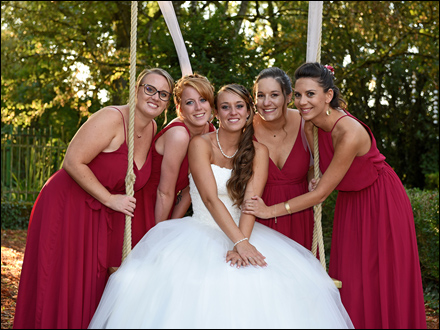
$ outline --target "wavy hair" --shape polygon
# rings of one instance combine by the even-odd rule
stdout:
[[[186,75],[181,78],[177,81],[173,92],[174,102],[176,106],[176,112],[178,117],[183,120],[182,115],[180,111],[177,107],[181,102],[181,98],[184,88],[188,86],[192,87],[197,90],[198,93],[210,103],[211,109],[214,109],[214,96],[215,90],[213,86],[206,77],[197,73],[193,73],[195,74]]]
[[[301,78],[311,78],[315,80],[323,89],[325,93],[331,89],[333,90],[333,97],[330,103],[330,106],[335,109],[342,108],[346,107],[347,104],[345,100],[341,97],[339,88],[333,83],[335,78],[333,72],[327,68],[323,65],[317,62],[307,62],[298,67],[294,73],[295,81]]]
[[[236,94],[245,101],[247,109],[250,114],[242,130],[237,153],[234,157],[232,163],[232,171],[230,179],[227,182],[227,188],[230,198],[234,201],[234,205],[240,205],[243,203],[246,187],[253,174],[253,161],[255,154],[255,148],[253,142],[254,129],[253,125],[254,107],[254,103],[250,93],[244,86],[237,84],[230,84],[222,87],[216,95],[215,102],[216,107],[218,107],[218,98],[221,93],[228,92]]]

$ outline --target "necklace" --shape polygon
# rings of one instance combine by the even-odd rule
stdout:
[[[237,149],[233,155],[231,156],[229,156],[224,153],[220,144],[218,135],[219,129],[217,129],[216,132],[216,137],[218,146],[223,156],[230,159],[234,157],[237,153],[238,151],[238,147]]]

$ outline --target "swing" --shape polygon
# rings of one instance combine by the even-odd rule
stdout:
[[[309,1],[308,23],[307,46],[306,62],[320,62],[321,46],[322,14],[323,1]],[[317,247],[319,244],[319,257],[322,267],[326,270],[325,252],[323,239],[321,219],[322,217],[322,204],[318,204],[313,207],[314,213],[314,225],[312,245],[312,252],[316,258],[317,252]],[[319,179],[319,157],[318,134],[318,129],[315,125],[313,129],[314,151],[314,175],[315,179]],[[342,282],[333,278],[334,283],[339,290],[342,286]]]
[[[133,147],[135,99],[136,65],[136,48],[137,26],[137,1],[132,1],[131,10],[130,65],[129,106],[128,155],[128,167],[125,180],[126,188],[126,194],[133,197],[134,193],[133,187],[135,180],[135,175],[133,171]],[[176,48],[182,73],[182,76],[192,74],[189,58],[171,1],[157,1],[161,10],[171,35]],[[322,1],[309,1],[308,36],[306,62],[320,62],[321,31],[322,23]],[[319,259],[325,271],[326,269],[325,254],[323,240],[321,220],[322,212],[322,204],[314,205],[314,219],[315,223],[313,233],[312,252],[316,258],[317,252],[317,247],[319,244]],[[122,255],[122,262],[127,257],[131,250],[131,217],[126,214],[125,219],[124,239]],[[317,127],[314,127],[314,172],[315,178],[319,178],[319,165],[318,132]],[[342,284],[340,280],[332,279],[337,288],[341,288]]]

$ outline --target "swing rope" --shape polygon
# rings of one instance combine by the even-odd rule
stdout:
[[[125,181],[126,189],[126,193],[129,197],[134,195],[134,183],[136,178],[133,171],[134,127],[134,115],[136,104],[136,95],[135,91],[136,77],[136,49],[137,27],[137,1],[131,1],[131,25],[130,58],[129,117],[128,142],[128,167]],[[322,29],[322,5],[323,1],[309,1],[307,51],[306,62],[320,62]],[[171,34],[177,51],[182,72],[182,76],[192,73],[189,59],[172,5],[170,1],[158,2],[161,10]],[[312,247],[312,252],[316,258],[318,244],[319,246],[319,257],[322,267],[326,270],[325,254],[321,221],[322,215],[322,203],[314,206],[314,224]],[[131,250],[132,241],[131,224],[131,217],[126,214],[125,219],[124,239],[122,255],[122,262],[127,257]],[[318,130],[316,125],[313,130],[314,138],[314,175],[315,179],[319,179],[319,159]],[[342,282],[332,279],[338,288],[342,288]]]
[[[306,62],[320,62],[321,58],[322,18],[322,13],[323,1],[309,1],[308,26],[307,54],[306,57]],[[317,256],[317,248],[319,244],[319,258],[322,266],[326,271],[326,265],[324,245],[321,220],[322,216],[322,203],[313,206],[314,214],[314,225],[312,245],[312,252],[315,257]],[[313,128],[314,152],[314,175],[315,179],[319,179],[320,172],[319,165],[319,154],[318,133],[318,129],[315,125]],[[333,278],[333,281],[337,288],[342,288],[342,282]]]
[[[309,9],[308,18],[309,22],[308,29],[307,53],[306,57],[308,62],[314,62],[312,61],[320,62],[322,29],[322,1],[309,1]],[[322,217],[322,203],[314,206],[314,219],[315,223],[313,233],[312,252],[316,258],[317,254],[317,248],[319,245],[319,259],[324,269],[326,270],[325,252],[323,240],[321,219]],[[316,125],[313,130],[314,136],[314,175],[315,179],[319,179],[319,158],[318,131]]]
[[[136,106],[136,72],[137,20],[138,12],[137,1],[131,1],[131,8],[130,61],[130,76],[129,99],[129,118],[128,141],[128,166],[125,181],[126,189],[126,193],[129,197],[134,195],[134,184],[136,177],[133,171],[134,127],[134,114]],[[178,56],[182,72],[182,76],[192,74],[189,58],[174,10],[173,6],[171,1],[158,1],[159,6],[174,42]],[[125,219],[124,237],[122,255],[123,262],[132,249],[132,224],[131,217],[126,214]]]
[[[134,116],[136,105],[136,93],[135,89],[136,85],[136,49],[137,27],[137,15],[138,11],[137,6],[137,1],[131,1],[131,29],[130,52],[130,75],[129,98],[129,118],[128,141],[128,166],[125,181],[126,189],[126,193],[129,197],[134,195],[134,184],[136,177],[133,171],[134,128]],[[122,262],[127,257],[131,250],[132,240],[131,226],[132,224],[131,217],[126,214],[125,219],[124,239],[122,255]]]

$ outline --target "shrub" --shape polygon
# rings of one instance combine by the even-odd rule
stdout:
[[[410,198],[413,210],[414,216],[418,247],[423,283],[425,290],[425,300],[428,306],[432,308],[438,312],[439,308],[438,304],[439,294],[439,216],[439,191],[435,190],[431,191],[427,190],[423,191],[417,188],[406,189]]]
[[[3,199],[1,202],[1,229],[27,229],[29,220],[33,205],[29,203],[21,202],[5,202]]]
[[[425,189],[428,190],[432,190],[439,189],[439,172],[435,172],[437,173],[425,174]]]

